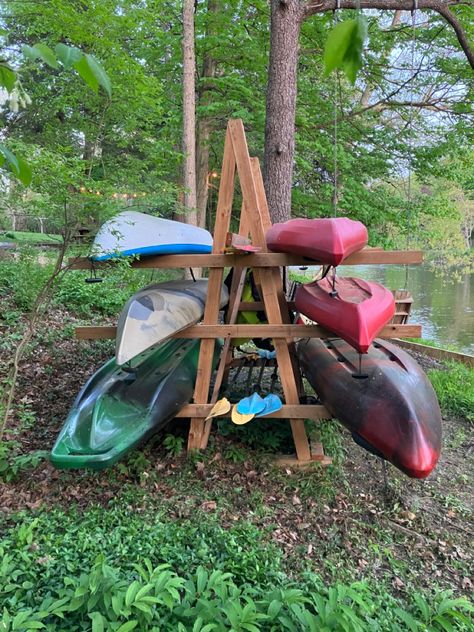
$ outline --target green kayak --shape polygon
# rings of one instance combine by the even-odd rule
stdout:
[[[50,460],[56,468],[87,468],[98,470],[111,466],[126,454],[162,428],[173,418],[183,405],[192,399],[198,364],[200,341],[188,339],[171,339],[146,356],[134,371],[126,371],[112,359],[102,366],[85,385],[77,397],[52,450]],[[215,360],[217,359],[221,344],[216,344]]]

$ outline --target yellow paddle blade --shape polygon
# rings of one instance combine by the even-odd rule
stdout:
[[[210,412],[206,418],[206,420],[217,416],[223,415],[229,412],[231,408],[231,405],[227,398],[224,397],[216,402]]]
[[[232,421],[237,425],[242,425],[247,423],[255,417],[255,414],[242,414],[238,412],[236,404],[232,410],[231,417]]]

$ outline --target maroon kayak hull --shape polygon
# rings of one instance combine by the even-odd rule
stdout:
[[[434,391],[425,374],[413,358],[393,344],[377,339],[368,354],[362,358],[361,375],[358,371],[359,354],[342,339],[307,339],[298,342],[297,351],[303,373],[331,414],[352,432],[356,441],[371,451],[378,453],[407,475],[414,478],[426,478],[435,466],[440,456],[442,433],[440,408]]]
[[[349,255],[360,250],[366,246],[368,241],[368,235],[366,227],[361,222],[345,218],[322,218],[312,219],[296,218],[283,223],[274,224],[266,234],[267,247],[274,252],[278,252],[296,254],[327,265],[337,266]]]
[[[298,311],[332,332],[346,341],[361,353],[367,353],[372,341],[392,318],[395,312],[395,302],[392,292],[380,284],[349,277],[336,277],[335,286],[338,296],[332,296],[333,285],[331,280],[327,277],[319,281],[299,286],[295,296],[295,306]]]

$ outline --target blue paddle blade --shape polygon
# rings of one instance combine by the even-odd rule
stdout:
[[[262,400],[264,403],[264,407],[259,413],[255,414],[255,417],[262,417],[276,412],[281,409],[283,405],[281,399],[277,395],[273,394],[269,394]]]
[[[255,415],[264,409],[265,403],[261,396],[257,393],[254,393],[250,396],[245,398],[238,402],[236,406],[238,413],[245,415],[251,414]]]

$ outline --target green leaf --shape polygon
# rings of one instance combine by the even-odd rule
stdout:
[[[111,94],[111,85],[110,80],[107,74],[101,65],[94,56],[86,53],[85,58],[90,69],[92,73],[96,79],[99,85],[102,86],[107,93],[110,98]]]
[[[448,619],[440,615],[441,616],[437,616],[432,620],[437,623],[438,623],[441,628],[447,632],[454,632],[455,629]]]
[[[82,56],[80,60],[74,63],[73,66],[81,77],[86,83],[86,84],[96,92],[98,91],[99,84],[97,79],[91,69],[87,61],[85,56]]]
[[[34,47],[32,47],[28,45],[23,45],[21,50],[24,56],[25,57],[33,61],[37,59],[40,55],[39,51]]]
[[[367,36],[367,22],[363,16],[359,16],[355,19],[347,20],[338,24],[330,33],[326,42],[324,53],[325,76],[329,75],[334,69],[339,68],[343,69],[350,82],[355,83],[358,71],[362,66],[362,54],[364,42]]]
[[[8,92],[12,91],[15,85],[16,79],[16,73],[12,69],[2,63],[0,66],[0,86],[4,87]]]
[[[395,612],[400,619],[404,622],[408,629],[412,632],[417,632],[420,626],[417,620],[410,614],[406,611],[400,608],[396,608],[394,612]]]
[[[121,625],[116,631],[117,632],[129,632],[135,628],[138,624],[138,620],[131,620]]]
[[[94,612],[90,613],[89,612],[89,616],[92,621],[92,632],[104,632],[104,619],[101,613],[97,611]]]
[[[336,68],[341,68],[342,64],[350,43],[357,20],[351,19],[337,24],[331,31],[326,41],[323,58],[325,69],[324,73],[326,77]]]
[[[135,581],[133,581],[128,588],[125,597],[125,605],[128,607],[132,604],[138,591],[140,590],[140,586],[139,582]]]
[[[269,605],[267,615],[272,619],[276,618],[280,612],[282,608],[282,606],[281,602],[277,600],[273,600]]]
[[[83,54],[77,47],[70,46],[60,43],[55,46],[55,51],[58,58],[61,62],[65,68],[71,68],[74,64],[80,60]]]
[[[6,163],[11,172],[26,186],[30,184],[32,177],[31,169],[26,161],[10,152],[4,145],[0,144],[0,167]]]
[[[153,584],[147,584],[141,588],[140,589],[136,595],[135,598],[137,601],[141,599],[149,593],[153,588]]]
[[[24,55],[32,60],[39,58],[52,68],[57,69],[58,67],[58,63],[55,55],[53,51],[45,44],[39,43],[32,47],[25,45],[21,48]]]
[[[28,163],[22,158],[17,156],[17,160],[19,165],[19,172],[17,176],[24,185],[27,186],[31,183],[32,177],[32,171]]]
[[[0,144],[0,153],[3,157],[3,159],[0,163],[0,166],[3,165],[5,160],[12,171],[15,175],[19,174],[20,169],[17,157],[4,146],[5,145]]]

